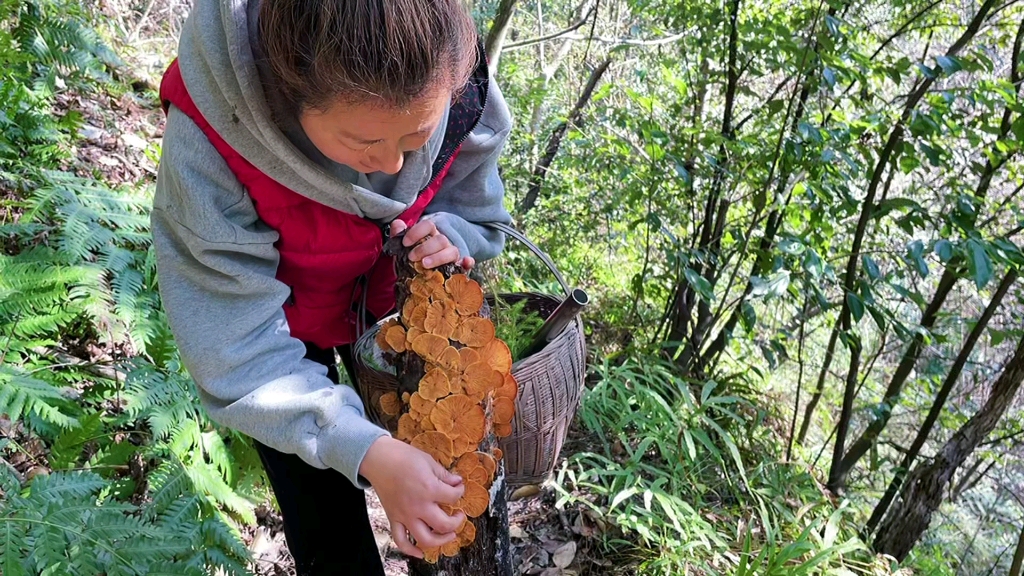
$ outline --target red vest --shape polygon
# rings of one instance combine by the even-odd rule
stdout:
[[[356,338],[356,313],[364,288],[369,312],[379,318],[393,309],[395,276],[392,259],[382,255],[383,224],[331,208],[292,191],[262,172],[239,154],[210,126],[189,95],[175,59],[165,73],[160,88],[160,96],[165,113],[172,103],[188,116],[203,132],[250,195],[260,219],[280,234],[275,246],[280,256],[276,278],[291,288],[291,295],[283,305],[291,335],[324,349],[354,342]],[[410,226],[417,222],[438,190],[462,143],[479,120],[486,98],[486,64],[481,64],[457,101],[452,104],[440,153],[434,164],[431,180],[411,206],[398,217]]]

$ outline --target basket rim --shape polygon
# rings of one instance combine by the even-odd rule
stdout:
[[[372,325],[367,327],[353,344],[353,361],[357,369],[362,369],[394,377],[391,372],[378,369],[365,363],[362,351],[367,342],[374,341],[375,336],[380,327],[389,320],[400,316],[397,311],[380,319]],[[511,369],[514,372],[525,367],[529,367],[544,360],[545,353],[556,348],[555,344],[570,337],[573,332],[578,332],[583,340],[583,322],[581,316],[577,316],[562,332],[539,351],[527,357],[514,362]],[[550,294],[530,291],[512,292],[498,293],[496,297],[515,296],[538,297],[555,302],[560,302],[558,297]]]

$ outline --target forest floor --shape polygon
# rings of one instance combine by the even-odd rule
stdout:
[[[99,179],[114,187],[151,185],[156,179],[160,143],[164,129],[164,116],[157,102],[131,90],[121,94],[62,95],[58,102],[61,113],[72,111],[82,114],[84,122],[75,151],[76,165],[67,167],[82,176]],[[510,498],[510,532],[516,574],[551,576],[598,575],[623,571],[599,553],[603,526],[608,526],[589,510],[572,506],[556,508],[556,491],[551,486],[531,485],[514,490]],[[243,536],[255,560],[254,571],[259,576],[282,576],[294,574],[294,565],[286,546],[281,518],[268,501],[257,508],[257,526],[242,526]],[[387,518],[375,494],[371,490],[367,492],[368,510],[388,576],[407,575],[406,559],[396,548],[389,534]],[[80,351],[90,360],[110,362],[117,353],[96,349]],[[572,446],[582,441],[574,437],[566,446],[565,456]]]
[[[520,494],[529,494],[510,504],[510,528],[515,574],[550,576],[596,575],[605,572],[612,562],[594,556],[596,549],[596,527],[580,512],[555,510],[552,491],[537,486],[526,486]],[[255,561],[255,571],[258,576],[291,576],[295,574],[292,560],[286,545],[279,515],[266,505],[257,510],[258,526],[247,528],[243,534]],[[406,576],[408,572],[405,558],[396,548],[390,537],[387,518],[375,494],[370,489],[367,493],[368,510],[387,576]]]

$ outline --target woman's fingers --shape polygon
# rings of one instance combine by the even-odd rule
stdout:
[[[436,233],[428,238],[411,250],[409,256],[410,260],[417,261],[422,260],[429,256],[436,254],[452,246],[448,238],[444,234]]]
[[[405,222],[399,219],[393,220],[390,225],[390,235],[394,236],[406,230],[407,226]]]
[[[421,220],[408,229],[402,243],[406,246],[411,246],[426,238],[437,235],[437,228],[433,221],[429,220]]]
[[[425,268],[435,268],[442,265],[456,262],[459,258],[459,251],[457,247],[453,246],[449,246],[439,251],[424,257],[422,263]]]
[[[446,484],[453,487],[461,485],[463,481],[462,477],[452,472],[445,469],[438,463],[435,473],[440,480]]]
[[[465,514],[461,511],[456,512],[455,514],[450,516],[443,511],[440,507],[435,505],[430,507],[423,515],[424,522],[437,534],[446,534],[456,532],[462,524],[465,519]]]
[[[464,257],[460,263],[460,266],[467,272],[471,270],[475,265],[475,261],[472,257],[466,256],[468,257]]]
[[[465,490],[464,484],[460,483],[456,485],[452,485],[443,481],[438,481],[431,499],[437,502],[452,505],[456,504],[463,494]]]
[[[409,531],[419,547],[438,547],[447,543],[456,538],[456,534],[452,531],[444,534],[438,533],[431,529],[426,523],[419,519],[411,521],[409,527]]]
[[[466,258],[460,259],[460,252],[444,234],[440,233],[432,220],[426,219],[417,223],[407,230],[402,242],[406,246],[416,246],[409,252],[409,259],[414,262],[421,262],[424,267],[433,268],[450,263],[457,263],[468,271],[475,263],[472,258]],[[392,235],[404,230],[404,223],[397,229],[394,221],[392,225]]]
[[[404,554],[418,558],[422,558],[423,554],[417,547],[410,542],[407,529],[404,524],[397,522],[391,522],[391,532],[392,538],[396,544],[397,548]]]

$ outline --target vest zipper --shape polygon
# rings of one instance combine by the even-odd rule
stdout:
[[[485,88],[484,93],[484,99],[481,106],[480,113],[476,118],[474,122],[461,138],[457,141],[450,151],[445,157],[443,162],[438,165],[443,169],[446,166],[453,156],[459,149],[472,132],[479,124],[482,118],[483,112],[486,105],[487,91]],[[431,180],[432,183],[433,178]]]

